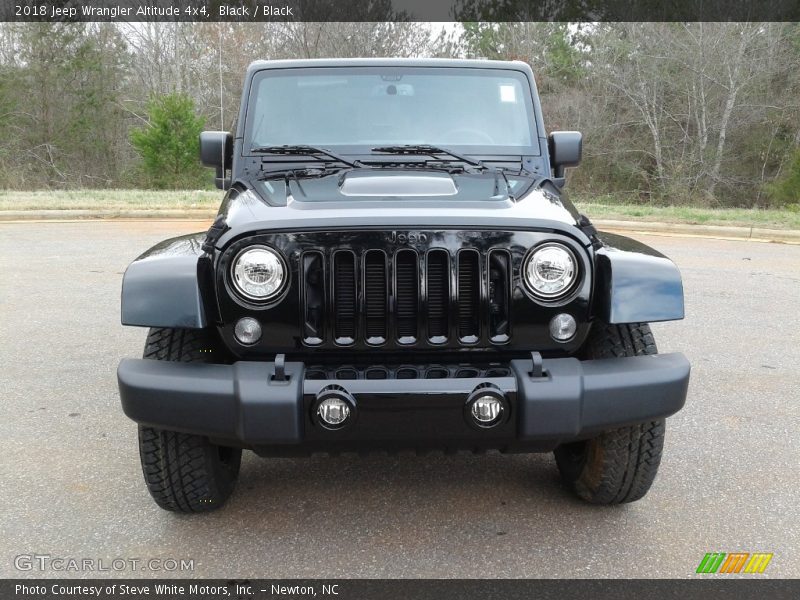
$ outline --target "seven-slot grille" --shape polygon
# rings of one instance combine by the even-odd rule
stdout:
[[[464,249],[452,254],[447,250],[434,248],[424,253],[404,248],[391,254],[376,249],[357,252],[342,249],[327,253],[306,250],[301,259],[300,299],[304,342],[313,346],[332,341],[337,345],[348,346],[361,342],[374,346],[393,345],[442,344],[455,340],[464,345],[476,345],[483,340],[493,344],[501,344],[509,341],[511,282],[510,253],[497,248],[485,254],[473,249]]]

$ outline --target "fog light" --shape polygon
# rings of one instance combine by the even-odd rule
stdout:
[[[493,424],[500,420],[503,410],[503,405],[501,401],[494,396],[488,395],[484,395],[479,397],[471,403],[471,413],[474,419],[482,426],[488,426]]]
[[[351,426],[357,419],[357,406],[354,398],[346,389],[338,385],[328,385],[317,393],[315,402],[311,408],[311,419],[319,427],[330,430],[339,430]]]
[[[351,412],[349,404],[345,401],[336,397],[331,397],[321,401],[317,409],[317,414],[322,422],[329,426],[334,428],[341,427],[349,417]]]
[[[260,340],[262,333],[261,327],[259,323],[256,319],[249,317],[244,317],[237,322],[235,327],[234,334],[237,340],[244,345],[250,345],[254,344]]]
[[[565,342],[571,339],[576,334],[577,326],[575,319],[571,315],[564,313],[560,313],[553,317],[549,326],[550,333],[553,339],[560,342]]]

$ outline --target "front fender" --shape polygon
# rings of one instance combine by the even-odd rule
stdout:
[[[202,232],[168,239],[151,248],[130,264],[123,277],[121,301],[121,319],[123,325],[152,327],[205,328],[207,323],[202,290],[202,247],[206,234]]]
[[[674,263],[659,252],[640,242],[623,236],[602,232],[597,235],[604,245],[596,251],[595,314],[609,324],[635,323],[679,320],[684,318],[684,299],[681,275]]]

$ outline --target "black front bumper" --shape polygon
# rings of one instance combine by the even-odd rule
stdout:
[[[118,367],[118,380],[123,410],[132,420],[144,425],[206,436],[219,443],[251,447],[262,453],[288,454],[318,451],[415,448],[472,449],[498,448],[503,450],[550,449],[562,442],[584,438],[603,430],[669,416],[684,406],[691,367],[682,353],[585,361],[572,358],[544,359],[542,374],[535,377],[533,360],[511,360],[511,377],[480,378],[353,380],[349,381],[304,379],[304,363],[290,362],[285,364],[285,377],[275,377],[275,362],[238,362],[232,365],[196,364],[126,359]],[[315,423],[312,414],[318,393],[333,386],[343,388],[356,403],[351,425],[341,430],[328,430]],[[500,424],[486,430],[473,425],[464,409],[468,396],[481,385],[488,385],[504,394],[509,410]]]

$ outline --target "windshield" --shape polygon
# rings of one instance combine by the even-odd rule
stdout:
[[[409,67],[338,67],[334,68],[301,68],[266,70],[255,75],[247,110],[245,154],[254,147],[303,144],[356,152],[369,152],[374,146],[423,144],[448,147],[481,154],[539,154],[538,139],[534,123],[530,88],[525,74],[511,70],[464,68]]]

